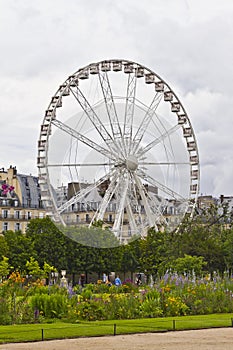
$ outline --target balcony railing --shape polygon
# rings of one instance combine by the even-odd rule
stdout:
[[[0,207],[7,207],[24,208],[40,209],[44,209],[42,203],[38,203],[37,205],[33,205],[29,202],[28,204],[22,204],[17,200],[7,198],[3,197],[0,197]]]
[[[5,214],[0,214],[0,220],[3,221],[28,221],[32,219],[41,218],[42,218],[41,216],[37,215],[33,215],[29,216],[25,214],[26,215],[21,215],[17,216],[13,214],[3,215]]]

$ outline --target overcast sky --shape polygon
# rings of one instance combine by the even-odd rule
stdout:
[[[179,97],[188,113],[196,135],[200,155],[201,175],[201,194],[233,195],[233,0],[227,0],[99,0],[47,0],[0,0],[0,167],[16,166],[20,173],[30,173],[37,175],[36,159],[37,155],[37,141],[45,110],[60,84],[71,74],[89,63],[108,58],[119,58],[132,60],[148,67],[162,77],[173,89]]]

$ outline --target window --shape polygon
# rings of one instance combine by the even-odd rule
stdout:
[[[79,223],[80,221],[80,216],[78,215],[76,215],[76,223]]]
[[[44,216],[44,213],[42,212],[39,213],[39,217],[41,220]]]
[[[3,224],[3,231],[7,231],[8,229],[8,224],[9,223],[5,222]]]
[[[89,214],[86,214],[86,222],[90,222],[90,219]]]
[[[27,219],[30,220],[31,218],[31,212],[27,212]]]
[[[20,229],[20,223],[15,223],[15,231],[19,231]]]
[[[3,218],[8,218],[8,210],[3,210],[2,215],[3,213]]]
[[[20,211],[18,210],[14,212],[14,218],[16,219],[20,219]]]
[[[170,207],[169,209],[169,213],[170,215],[174,215],[174,207]]]

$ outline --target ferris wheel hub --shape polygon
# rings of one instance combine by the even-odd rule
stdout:
[[[138,167],[138,162],[137,158],[133,155],[130,155],[126,160],[126,168],[130,171],[135,171]]]

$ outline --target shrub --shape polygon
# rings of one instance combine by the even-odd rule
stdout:
[[[158,317],[163,315],[163,311],[161,307],[161,300],[159,291],[156,290],[156,289],[152,289],[148,291],[143,291],[142,296],[141,312],[141,316],[146,318],[149,317]]]
[[[102,304],[99,302],[91,300],[87,301],[83,301],[82,303],[78,304],[76,313],[78,319],[91,321],[100,320],[104,319],[104,312]]]
[[[38,310],[40,314],[41,314],[45,317],[52,318],[60,318],[67,313],[68,302],[67,301],[67,296],[60,294],[53,294],[49,295],[45,294],[37,294],[31,297],[31,306],[33,310]]]
[[[0,324],[3,325],[8,325],[12,323],[12,319],[10,315],[10,309],[9,300],[8,300],[5,298],[0,298]]]

